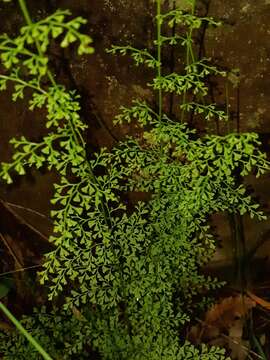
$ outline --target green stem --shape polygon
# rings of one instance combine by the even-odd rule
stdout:
[[[19,4],[20,7],[25,19],[27,24],[30,25],[32,24],[32,21],[28,10],[26,4],[25,0],[18,0]]]
[[[26,49],[20,49],[19,52],[17,48],[18,54],[20,54],[31,57],[35,55],[35,54],[30,51]],[[11,45],[15,46],[17,45],[13,43],[15,42],[12,42],[10,46],[6,45],[0,45],[0,50],[3,51],[11,51],[9,50],[13,49],[15,48],[11,46]]]
[[[69,120],[69,125],[71,129],[75,143],[78,145],[80,145],[84,148],[85,148],[85,144],[83,140],[82,136],[78,130],[77,132],[71,120]],[[31,19],[29,11],[27,8],[25,0],[18,0],[21,10],[24,16],[26,22],[29,26],[33,25],[33,23]],[[108,206],[106,206],[102,201],[102,211],[104,215],[105,220],[108,226],[110,225]],[[85,154],[85,159],[86,159],[90,174],[91,179],[93,183],[98,185],[98,182],[89,163],[86,158],[86,151]],[[57,86],[52,74],[48,68],[47,73],[49,78],[52,84],[52,85]],[[38,40],[35,41],[35,42],[39,55],[42,56],[43,54]]]
[[[187,43],[186,58],[186,65],[190,65],[190,60],[191,58],[192,62],[195,62],[195,58],[192,45],[193,29],[192,25],[188,33],[187,39],[188,39]],[[196,0],[193,0],[192,7],[192,9],[191,14],[194,15],[195,13],[196,4]]]
[[[170,62],[170,73],[173,73],[175,68],[175,47],[173,46],[171,47]],[[175,95],[173,91],[170,96],[169,115],[171,119],[173,116],[174,97]],[[182,38],[178,36],[176,34],[176,23],[174,22],[172,29],[171,38]],[[176,8],[176,0],[174,0],[173,3],[173,9],[175,12]]]
[[[35,86],[35,85],[25,81],[17,77],[10,76],[4,75],[0,75],[0,79],[4,79],[8,81],[10,81],[23,85],[23,86],[31,88],[41,93],[46,94],[47,92],[38,86]]]
[[[230,107],[229,102],[229,86],[228,79],[226,79],[225,91],[226,97],[226,107],[227,123],[227,132],[230,133],[230,118],[229,105]]]
[[[161,14],[161,0],[157,0],[157,17],[156,15],[157,23],[157,58],[158,62],[157,73],[157,77],[160,78],[162,74],[161,68],[162,70],[161,57],[162,42],[161,35],[161,29],[162,21],[160,16]],[[163,120],[162,119],[162,89],[158,89],[158,113],[159,121]]]
[[[11,313],[5,306],[1,301],[0,303],[0,309],[16,327],[26,338],[35,349],[42,355],[45,360],[53,360],[52,358],[30,334],[21,324]]]
[[[19,4],[20,7],[26,22],[28,26],[34,25],[33,24],[29,11],[26,4],[25,0],[18,0]],[[41,49],[40,44],[38,40],[35,40],[35,44],[37,48],[39,54],[42,58],[43,53]],[[56,85],[52,74],[48,69],[47,73],[49,78],[53,85]]]
[[[191,27],[187,34],[186,56],[186,65],[190,65],[190,62],[194,63],[196,62],[196,58],[194,52],[192,44],[193,34],[193,28]],[[191,14],[194,15],[195,13],[196,8],[197,0],[193,0],[192,5]],[[183,122],[184,120],[185,113],[185,109],[183,109],[181,113],[181,120],[179,121]],[[183,97],[183,104],[185,104],[187,99],[187,94],[188,93],[184,92]],[[205,101],[203,96],[199,95],[203,103],[204,105],[205,103]],[[198,76],[196,76],[198,80],[200,80]]]
[[[72,132],[72,135],[76,144],[83,147],[84,151],[84,156],[89,172],[90,178],[94,185],[99,186],[99,183],[88,160],[87,159],[87,155],[85,149],[85,141],[84,141],[81,133],[75,129],[73,124],[71,120],[69,118],[68,122]],[[111,223],[110,214],[107,202],[103,199],[105,201],[101,201],[101,210],[104,216],[104,219],[106,223],[109,228],[111,227]]]
[[[194,63],[195,61],[195,59],[193,51],[192,42],[193,29],[192,26],[188,32],[187,37],[186,57],[186,64],[187,66],[190,65],[190,56],[192,60]],[[195,12],[196,0],[193,0],[191,13],[193,16]],[[185,114],[185,109],[183,109],[181,113],[181,123],[183,123]],[[184,92],[183,97],[183,104],[185,104],[187,99],[187,95],[186,92]]]

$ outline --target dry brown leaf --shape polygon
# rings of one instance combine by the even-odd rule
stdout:
[[[215,339],[224,333],[228,333],[230,329],[234,326],[237,320],[242,319],[248,314],[249,310],[256,306],[256,302],[254,300],[247,296],[238,295],[238,296],[224,298],[222,301],[216,304],[210,309],[206,312],[205,319],[199,325],[193,326],[190,330],[189,335],[192,341],[211,340]]]
[[[244,318],[243,318],[236,320],[230,328],[229,331],[229,341],[228,346],[231,351],[231,358],[234,359],[241,360],[245,360],[247,357],[248,353],[249,343],[245,341],[243,341],[242,336],[243,336]]]
[[[219,303],[215,305],[206,313],[205,320],[205,324],[213,326],[217,328],[221,331],[225,329],[230,329],[233,325],[236,320],[243,318],[248,314],[249,310],[256,306],[256,302],[247,296],[237,295],[239,296],[225,298]]]
[[[242,340],[243,334],[244,320],[249,311],[256,306],[256,301],[248,296],[244,295],[239,295],[225,298],[208,310],[203,321],[201,326],[195,327],[192,330],[191,334],[194,339],[195,336],[198,340],[207,342],[212,345],[216,345],[223,346],[227,344],[227,346],[231,351],[231,359],[246,360],[249,350],[249,344]],[[227,339],[226,343],[223,342],[226,337]],[[223,335],[228,333],[228,336]]]
[[[231,332],[231,336],[235,339],[237,343],[241,343],[243,325],[239,326],[244,322],[245,317],[252,308],[256,306],[256,302],[247,296],[238,295],[238,296],[224,298],[206,312],[204,322],[198,319],[199,323],[198,325],[192,327],[189,332],[189,338],[191,342],[198,343],[202,341],[217,345],[224,346],[224,335]]]
[[[267,301],[261,298],[249,291],[247,291],[248,296],[256,303],[268,310],[270,310],[270,302]]]

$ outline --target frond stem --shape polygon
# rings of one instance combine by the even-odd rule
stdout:
[[[160,80],[162,73],[161,55],[162,48],[162,44],[161,27],[162,23],[161,14],[161,0],[157,0],[157,14],[156,19],[157,19],[156,23],[157,29],[157,59],[158,63],[157,68],[157,76]],[[159,121],[161,121],[162,117],[162,89],[158,89],[158,113]]]

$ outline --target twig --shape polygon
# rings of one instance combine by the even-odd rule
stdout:
[[[2,233],[0,233],[0,237],[4,244],[7,248],[10,254],[14,260],[15,262],[15,266],[19,265],[21,269],[23,266],[23,265],[20,261],[17,255],[16,254],[16,253],[10,245],[9,243]]]
[[[237,345],[239,345],[243,349],[247,351],[251,354],[255,356],[255,357],[259,359],[264,360],[260,355],[249,349],[249,348],[242,344],[238,341],[229,336],[222,333],[220,333],[220,336],[228,341],[230,341]],[[198,318],[195,318],[196,321],[203,325],[211,328],[215,328],[215,327]]]
[[[23,224],[30,228],[33,232],[37,233],[37,234],[48,242],[48,237],[46,236],[33,226],[30,224],[22,217],[15,211],[13,210],[11,206],[8,205],[8,203],[6,203],[1,200],[0,201],[5,208],[17,219]]]
[[[0,273],[0,277],[7,276],[5,275],[10,275],[16,273],[26,271],[37,268],[41,267],[43,265],[34,265],[32,266],[23,268],[22,266],[22,268],[11,271],[6,272],[2,273]]]
[[[264,308],[268,310],[270,310],[270,302],[267,301],[261,298],[249,291],[247,291],[247,294],[251,299]]]
[[[24,210],[28,212],[30,212],[34,214],[39,216],[40,217],[47,219],[51,222],[51,219],[47,216],[46,215],[39,212],[33,209],[25,207],[24,206],[12,203],[1,200],[4,203],[9,207],[12,207]]]

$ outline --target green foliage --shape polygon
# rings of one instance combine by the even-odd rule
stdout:
[[[48,58],[46,54],[51,39],[56,39],[60,38],[60,46],[64,48],[69,46],[72,42],[78,42],[79,44],[77,51],[79,55],[93,53],[93,48],[89,44],[93,41],[90,37],[84,34],[81,34],[79,30],[81,26],[86,23],[85,19],[78,17],[68,21],[65,19],[71,14],[69,10],[58,10],[52,15],[38,22],[25,26],[20,29],[20,35],[12,40],[7,34],[1,36],[0,41],[1,59],[3,64],[7,69],[16,68],[19,64],[23,64],[28,70],[29,74],[39,78],[39,79],[47,73]],[[38,53],[32,52],[31,45],[34,43],[38,44]]]
[[[255,170],[257,177],[270,169],[264,153],[259,150],[260,143],[256,134],[229,134],[225,136],[208,135],[203,137],[179,119],[170,119],[163,113],[162,104],[167,92],[178,94],[182,120],[189,110],[207,119],[227,120],[227,115],[213,104],[207,104],[205,98],[208,93],[207,80],[208,75],[225,76],[224,72],[211,64],[208,59],[196,60],[193,52],[192,31],[205,23],[215,26],[220,24],[210,18],[199,18],[194,13],[195,1],[191,13],[175,10],[163,15],[157,14],[158,37],[155,43],[158,56],[152,55],[150,51],[137,49],[131,46],[114,46],[109,52],[123,55],[130,54],[136,65],[144,64],[157,72],[150,87],[158,91],[158,113],[145,102],[136,100],[131,108],[122,107],[122,113],[116,117],[115,123],[136,121],[142,129],[141,137],[126,139],[110,152],[103,148],[97,154],[88,154],[84,138],[85,127],[80,118],[79,95],[56,83],[48,67],[49,62],[46,53],[51,39],[61,37],[60,45],[64,47],[75,41],[79,42],[78,53],[92,53],[91,39],[79,33],[79,26],[85,22],[80,18],[66,22],[67,11],[60,11],[44,20],[23,28],[18,38],[14,39],[4,36],[0,46],[2,62],[8,74],[0,75],[0,87],[5,90],[7,81],[15,82],[13,99],[23,98],[25,88],[33,90],[28,109],[47,108],[47,117],[45,123],[48,132],[39,143],[29,141],[24,138],[12,140],[15,150],[12,162],[2,164],[0,177],[11,184],[14,172],[23,175],[29,167],[44,168],[58,172],[59,180],[54,186],[54,195],[51,202],[54,207],[51,213],[54,223],[54,232],[50,239],[55,248],[45,256],[44,267],[40,274],[41,283],[49,285],[49,299],[53,299],[61,293],[65,293],[65,308],[67,312],[75,307],[80,309],[83,319],[79,323],[69,318],[67,325],[62,314],[58,324],[55,313],[49,323],[46,315],[42,313],[39,326],[35,318],[24,320],[47,349],[63,358],[72,358],[76,353],[83,359],[85,345],[90,344],[107,360],[211,359],[226,359],[224,350],[202,346],[201,350],[185,342],[182,330],[192,316],[192,311],[201,306],[194,303],[194,298],[199,295],[204,304],[207,290],[217,288],[223,284],[201,274],[200,269],[214,254],[216,244],[209,225],[209,217],[218,211],[238,212],[262,219],[264,215],[238,180],[238,176],[244,176]],[[167,44],[184,46],[187,56],[185,65],[180,73],[162,75],[161,49]],[[26,344],[15,335],[10,341],[8,348],[2,350],[8,360],[15,350],[29,357]],[[142,191],[148,194],[149,201],[126,205],[124,201],[130,191]],[[181,34],[170,38],[162,35],[162,27],[165,23],[171,26],[176,25]],[[58,339],[59,348],[52,342],[51,337]],[[67,341],[65,336],[75,336]],[[37,52],[32,52],[35,45]]]
[[[43,307],[39,309],[35,309],[32,316],[23,316],[21,322],[28,332],[39,341],[40,344],[52,354],[54,359],[71,360],[75,358],[84,359],[89,359],[89,347],[95,328],[84,318],[78,312],[73,313],[69,311],[56,311],[58,310],[48,311]],[[2,360],[13,360],[17,359],[24,360],[36,360],[43,359],[41,355],[35,350],[31,346],[19,332],[13,332],[8,331],[0,333],[0,353],[4,355]],[[200,348],[196,349],[186,341],[178,352],[176,343],[171,348],[166,354],[166,359],[170,360],[182,360],[187,359],[208,360],[225,359],[224,350],[217,349],[213,347],[209,349],[204,345]],[[110,347],[110,338],[107,346]],[[153,357],[153,359],[158,359],[158,357]],[[104,333],[108,329],[104,329]]]
[[[0,303],[0,309],[5,315],[13,324],[19,332],[22,337],[23,335],[25,339],[26,339],[33,349],[34,349],[41,355],[44,360],[53,360],[50,356],[42,347],[33,337],[30,333],[17,319],[8,309],[1,301]],[[0,333],[0,337],[2,337],[1,335]]]
[[[140,64],[145,64],[150,68],[154,68],[158,66],[159,64],[155,57],[150,54],[147,49],[141,50],[135,48],[130,46],[112,46],[112,48],[106,51],[109,53],[114,54],[120,53],[118,54],[123,55],[127,55],[129,52],[131,56],[137,66],[142,65]]]
[[[89,359],[89,354],[86,350],[89,343],[90,335],[90,328],[87,323],[78,317],[74,316],[71,312],[55,311],[47,311],[45,307],[39,309],[35,309],[32,316],[23,316],[21,323],[24,327],[53,357],[53,359],[74,359],[77,355],[81,359]],[[18,330],[12,332],[8,331],[0,333],[0,353],[3,354],[3,360],[13,360],[17,359],[24,360],[37,360],[43,358],[37,351]]]

